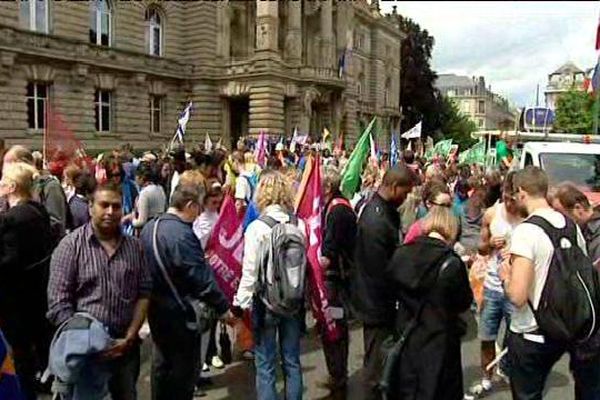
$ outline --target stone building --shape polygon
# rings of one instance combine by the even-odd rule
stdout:
[[[587,73],[579,68],[572,62],[567,62],[552,73],[548,75],[548,82],[545,91],[545,97],[546,107],[555,110],[557,101],[561,94],[570,90],[585,91],[584,84],[587,75],[589,75],[592,70]]]
[[[493,92],[489,86],[486,88],[484,77],[474,77],[460,76],[453,74],[439,74],[435,85],[440,91],[444,95],[452,99],[456,104],[461,112],[466,115],[475,123],[479,130],[513,129],[515,125],[516,115],[505,98]]]
[[[342,131],[351,140],[356,137],[359,127],[375,115],[380,116],[385,130],[380,142],[387,142],[388,131],[398,129],[400,119],[399,94],[401,33],[393,15],[381,15],[377,1],[243,1],[74,1],[23,0],[2,3],[0,14],[0,139],[40,148],[45,124],[44,110],[46,102],[63,115],[66,123],[90,149],[105,149],[127,142],[138,148],[158,148],[172,137],[179,114],[189,100],[193,101],[193,112],[187,127],[186,141],[199,142],[207,132],[230,146],[240,135],[257,134],[261,129],[272,135],[290,135],[294,128],[319,136],[325,126],[335,133]],[[339,74],[339,61],[345,52],[347,68]]]

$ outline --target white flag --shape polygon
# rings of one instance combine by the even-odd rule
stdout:
[[[205,141],[205,151],[211,151],[213,146],[212,143],[210,136],[207,131]]]
[[[420,138],[421,136],[422,121],[418,123],[413,127],[401,135],[401,137],[405,139],[409,139]]]
[[[297,136],[298,134],[297,127],[295,127],[294,130],[292,138],[290,144],[290,152],[294,153],[296,152]]]
[[[186,126],[189,120],[191,114],[192,102],[190,101],[184,110],[180,115],[179,119],[178,120],[178,125],[176,133],[177,137],[181,143],[183,143],[183,139],[185,134]]]

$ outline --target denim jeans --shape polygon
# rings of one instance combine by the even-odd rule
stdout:
[[[303,384],[300,360],[300,341],[303,325],[302,314],[296,317],[287,317],[277,316],[267,310],[258,311],[256,306],[253,311],[253,324],[254,336],[256,341],[255,346],[256,388],[258,400],[277,400],[276,381],[276,371],[278,350],[280,353],[285,380],[285,400],[302,400]]]

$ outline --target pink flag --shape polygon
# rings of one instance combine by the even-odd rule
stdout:
[[[311,292],[311,306],[317,322],[324,325],[327,331],[327,338],[331,341],[337,340],[340,336],[340,331],[335,319],[330,316],[326,290],[323,274],[323,269],[320,263],[319,257],[321,253],[322,237],[321,225],[322,199],[320,160],[310,157],[307,162],[297,201],[297,216],[304,221],[306,227],[308,242],[307,256],[309,264],[309,285]]]
[[[266,150],[267,142],[266,137],[264,131],[261,130],[258,138],[257,147],[257,161],[260,166],[264,168],[266,164]]]
[[[225,199],[217,222],[214,227],[210,238],[208,242],[205,257],[208,263],[213,269],[217,283],[231,303],[238,287],[242,271],[242,260],[244,243],[243,238],[243,218],[238,215],[236,211],[233,197],[229,194]]]

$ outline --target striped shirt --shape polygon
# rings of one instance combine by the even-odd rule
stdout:
[[[50,267],[50,277],[48,287],[48,319],[57,326],[68,319],[76,312],[88,312],[104,324],[113,336],[120,337],[124,335],[133,318],[135,306],[139,299],[149,297],[152,281],[140,241],[136,238],[122,235],[113,257],[109,256],[95,235],[91,222],[74,231],[63,239],[53,254]]]

